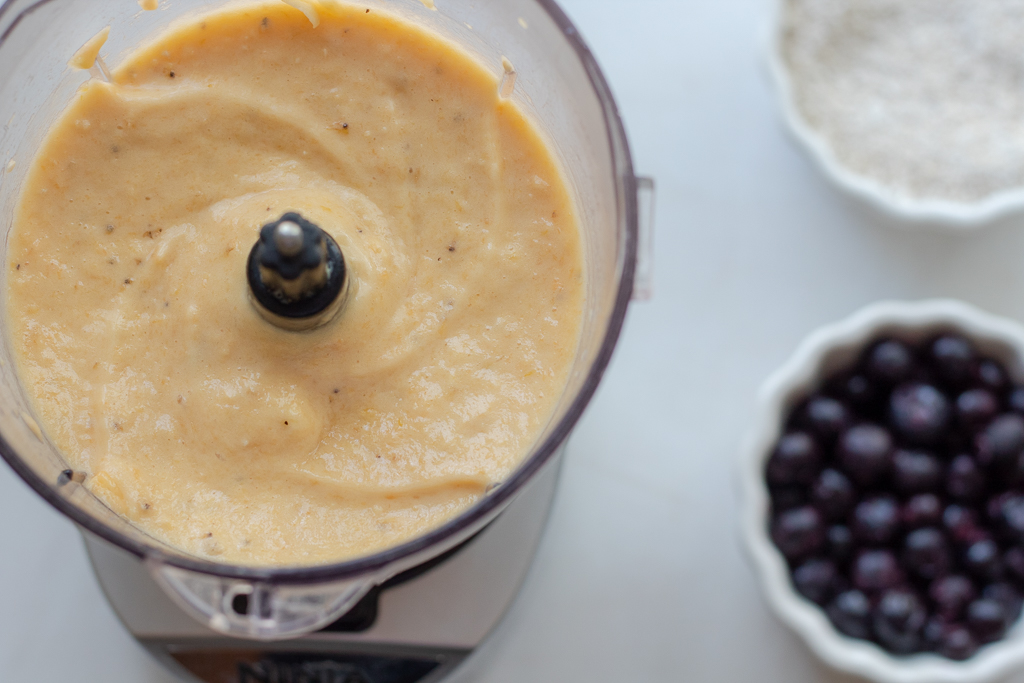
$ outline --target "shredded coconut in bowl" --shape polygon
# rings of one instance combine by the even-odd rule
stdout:
[[[789,73],[795,105],[807,124],[825,138],[841,165],[911,199],[975,203],[1001,192],[1024,188],[1024,0],[782,0],[780,55]]]

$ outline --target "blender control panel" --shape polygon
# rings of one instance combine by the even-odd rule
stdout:
[[[206,683],[427,683],[449,672],[465,656],[460,653],[438,653],[415,656],[375,654],[351,654],[304,652],[279,652],[255,649],[220,649],[203,649],[172,651],[169,655],[172,664]]]

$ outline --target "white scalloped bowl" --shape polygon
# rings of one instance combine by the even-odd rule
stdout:
[[[772,17],[767,42],[767,66],[775,89],[783,120],[789,132],[828,180],[841,191],[895,219],[897,224],[910,227],[935,227],[958,231],[971,230],[991,223],[1001,218],[1024,211],[1024,187],[992,194],[980,201],[969,203],[938,199],[920,200],[903,195],[875,179],[854,172],[840,162],[826,138],[806,122],[795,103],[790,73],[781,55],[781,22],[784,0],[774,0]]]
[[[957,662],[930,653],[895,657],[869,641],[846,637],[831,625],[822,608],[799,595],[792,586],[786,562],[768,536],[770,499],[764,477],[765,465],[779,437],[788,412],[815,389],[821,380],[833,372],[853,364],[865,345],[878,336],[893,334],[913,343],[944,330],[957,330],[973,340],[980,352],[1003,362],[1014,381],[1024,383],[1024,325],[995,316],[955,300],[929,300],[916,302],[881,302],[867,306],[842,321],[815,330],[799,346],[787,362],[764,382],[760,389],[753,429],[744,445],[740,468],[742,538],[768,602],[779,618],[801,637],[815,654],[832,667],[884,683],[979,683],[995,681],[1024,665],[1024,624],[1020,619],[1002,640],[985,646],[965,662]]]

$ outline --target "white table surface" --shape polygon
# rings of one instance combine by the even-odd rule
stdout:
[[[809,331],[876,299],[940,296],[959,297],[994,312],[1024,320],[1024,224],[1008,222],[968,236],[897,231],[835,193],[789,140],[781,127],[760,58],[769,0],[563,0],[563,5],[597,55],[622,108],[639,172],[658,179],[655,299],[632,308],[611,369],[573,437],[550,524],[527,583],[509,615],[461,679],[491,683],[535,681],[664,681],[789,683],[850,680],[823,667],[768,611],[737,541],[733,467],[738,444],[751,418],[755,389]],[[0,681],[46,683],[174,683],[124,631],[102,597],[73,526],[39,499],[4,466],[0,470]]]

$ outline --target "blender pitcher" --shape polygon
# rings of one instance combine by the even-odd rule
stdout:
[[[395,13],[449,38],[503,76],[501,88],[535,120],[561,164],[579,216],[585,269],[585,300],[580,341],[566,389],[541,436],[514,473],[466,512],[421,536],[372,555],[326,565],[270,568],[219,563],[186,554],[151,538],[107,508],[82,485],[83,473],[72,471],[42,431],[17,376],[4,309],[0,324],[0,454],[37,493],[80,526],[93,554],[111,553],[149,577],[187,614],[212,633],[250,641],[267,641],[301,637],[340,619],[373,590],[398,575],[444,557],[487,527],[543,473],[556,470],[563,444],[595,390],[613,352],[636,281],[638,291],[647,291],[646,261],[638,258],[640,209],[651,194],[650,180],[635,178],[623,126],[606,83],[592,55],[562,11],[551,0],[443,0],[434,11],[419,0],[368,0],[364,5]],[[100,58],[111,65],[178,17],[213,9],[221,3],[198,0],[179,0],[143,13],[132,0],[0,0],[0,117],[0,159],[8,171],[0,176],[0,226],[7,235],[26,170],[48,129],[84,80],[107,75],[103,60],[90,73],[70,69],[66,63],[76,49],[105,26],[113,27]],[[7,262],[7,240],[0,245],[0,260]],[[6,279],[0,279],[0,295],[6,300]]]

